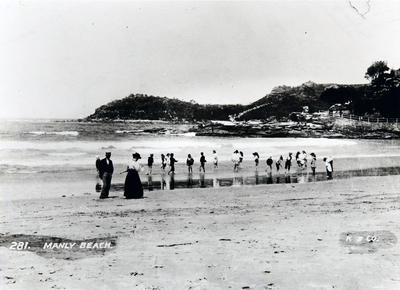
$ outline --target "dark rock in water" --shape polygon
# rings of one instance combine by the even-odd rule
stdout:
[[[150,129],[144,129],[143,132],[146,133],[158,133],[165,132],[168,130],[164,128],[152,128]]]
[[[345,128],[340,126],[339,127],[329,126],[325,123],[336,121],[334,119],[323,122],[321,122],[325,128],[332,128],[324,130],[319,125],[316,130],[306,125],[308,124],[291,124],[283,125],[277,122],[265,124],[258,124],[253,127],[245,122],[236,122],[235,126],[217,123],[209,124],[202,124],[198,129],[195,136],[212,136],[229,137],[233,136],[238,137],[300,137],[305,138],[309,137],[340,138],[355,138],[378,139],[383,139],[400,138],[400,133],[385,130],[379,131],[375,130],[371,127],[367,133],[366,128],[348,127]]]
[[[334,133],[332,134],[327,134],[323,135],[323,137],[328,138],[345,138],[346,136],[342,134],[338,133]]]

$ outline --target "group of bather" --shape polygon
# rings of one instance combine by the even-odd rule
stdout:
[[[290,173],[292,167],[292,163],[295,161],[299,170],[305,171],[309,167],[314,176],[316,172],[317,162],[317,157],[315,153],[307,154],[305,150],[299,151],[293,157],[293,153],[289,152],[285,158],[281,155],[274,161],[271,155],[266,160],[266,171],[272,174],[273,168],[276,168],[276,173],[284,172],[286,174]],[[161,169],[163,173],[169,173],[167,174],[175,173],[175,165],[178,161],[174,158],[174,153],[168,153],[166,154],[161,154]],[[239,171],[244,160],[244,151],[234,150],[231,159],[232,160],[234,173]],[[324,159],[327,175],[328,178],[332,178],[333,166],[333,159],[330,157],[325,157]],[[201,151],[199,161],[199,171],[204,173],[206,170],[206,163],[207,161],[204,152]],[[187,154],[186,165],[189,173],[193,173],[193,167],[195,163],[194,159],[191,154]],[[147,165],[148,169],[147,174],[151,175],[154,163],[154,155],[150,154],[147,161]],[[216,150],[212,150],[212,162],[214,170],[218,168],[218,156]],[[257,152],[253,152],[252,156],[257,171],[260,164],[260,156]]]
[[[143,189],[139,175],[143,168],[139,161],[142,157],[136,152],[132,154],[132,159],[127,166],[125,171],[120,173],[127,173],[124,186],[124,195],[127,199],[134,198],[139,198],[143,197]],[[98,174],[98,178],[102,180],[103,185],[102,188],[98,182],[96,185],[96,190],[101,191],[100,198],[108,198],[114,167],[111,158],[111,152],[106,152],[106,158],[101,160],[97,156],[96,163],[96,167]],[[161,153],[161,167],[162,173],[174,174],[175,170],[175,163],[179,162],[174,158],[174,153],[168,153],[165,155]],[[282,154],[275,162],[276,171],[278,174],[283,167],[285,170],[285,174],[290,173],[293,157],[293,153],[289,153],[284,160]],[[304,150],[296,153],[295,158],[297,165],[300,170],[307,170],[309,156]],[[244,159],[244,152],[236,150],[232,154],[233,169],[236,173],[240,169]],[[333,161],[331,157],[324,159],[328,180],[332,178],[333,166]],[[200,152],[199,164],[200,162],[199,171],[204,174],[206,170],[206,158],[204,152]],[[151,175],[154,163],[154,154],[150,154],[147,160],[147,175]],[[190,175],[193,172],[194,160],[190,153],[185,161]],[[313,176],[316,172],[316,154],[311,153],[310,164]],[[266,160],[266,170],[271,175],[274,162],[271,155]],[[218,156],[216,150],[212,151],[212,161],[214,170],[218,169]],[[260,163],[260,155],[256,152],[252,153],[254,160],[257,171]]]

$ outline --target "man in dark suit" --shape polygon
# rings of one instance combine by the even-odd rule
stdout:
[[[103,159],[102,159],[99,164],[99,176],[102,180],[103,181],[103,185],[100,196],[100,199],[107,198],[108,198],[109,192],[110,189],[112,176],[114,169],[112,161],[110,158],[111,156],[111,152],[106,152],[105,156],[107,157]]]

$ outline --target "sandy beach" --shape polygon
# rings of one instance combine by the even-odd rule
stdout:
[[[89,290],[273,290],[400,290],[400,160],[400,37],[400,1],[319,1],[315,0],[237,1],[52,0],[20,1],[0,0],[0,290],[40,290],[44,289]]]
[[[397,242],[400,232],[396,222],[400,216],[399,193],[400,175],[379,177],[361,177],[315,183],[262,185],[211,189],[192,189],[146,192],[146,198],[139,200],[123,200],[120,194],[110,194],[116,197],[100,201],[95,194],[78,197],[6,201],[1,201],[0,245],[2,289],[229,289],[400,289],[400,271],[397,261],[400,254]],[[45,249],[31,242],[55,237],[77,241],[103,238],[116,241],[110,249]],[[345,242],[346,233],[354,236],[368,233],[376,238],[366,243]],[[25,250],[10,249],[12,241],[29,241],[33,247]]]

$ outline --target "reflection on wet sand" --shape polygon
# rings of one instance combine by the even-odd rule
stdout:
[[[290,174],[286,174],[288,175],[285,175],[285,183],[291,183],[291,178]]]
[[[167,182],[166,174],[165,172],[161,174],[160,187],[161,190],[169,190],[169,186],[170,182],[169,181]]]
[[[204,188],[206,187],[205,180],[205,173],[203,172],[204,173],[200,173],[199,176],[199,184],[200,188]]]
[[[148,190],[151,191],[153,190],[153,185],[152,176],[153,175],[149,174],[147,180],[148,184],[147,182],[148,186]]]
[[[247,176],[242,175],[240,172],[233,172],[231,177],[218,177],[211,173],[209,174],[201,172],[197,178],[193,178],[193,173],[189,173],[186,177],[186,179],[179,179],[175,180],[175,173],[167,174],[161,174],[160,180],[153,180],[153,176],[149,175],[146,182],[143,183],[144,189],[149,191],[156,190],[172,190],[176,188],[214,188],[231,186],[236,187],[247,185],[272,184],[295,183],[301,183],[325,181],[329,179],[324,172],[318,172],[314,175],[302,171],[289,174],[284,174],[274,175],[270,172],[261,174],[256,170],[253,175]],[[358,170],[338,171],[334,173],[334,179],[343,179],[360,176],[375,176],[396,175],[400,175],[400,167],[383,167],[379,168],[373,168]],[[111,186],[114,191],[123,190],[123,184],[116,184]]]
[[[273,184],[274,182],[273,181],[272,174],[270,171],[267,175],[266,184]]]
[[[219,183],[217,178],[214,176],[213,179],[213,186],[214,188],[218,188],[219,187]]]
[[[193,186],[193,173],[191,172],[188,173],[187,182],[187,188],[192,188]]]
[[[175,189],[175,173],[173,172],[172,171],[169,175],[169,189],[171,190]]]
[[[259,176],[258,171],[256,168],[255,175],[255,185],[258,185],[259,183]]]

